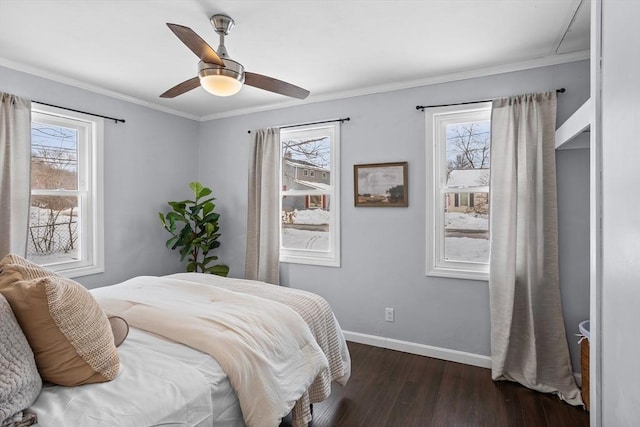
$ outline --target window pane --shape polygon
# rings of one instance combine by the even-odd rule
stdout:
[[[445,193],[444,228],[444,258],[448,261],[457,261],[483,263],[489,263],[489,214],[488,193]]]
[[[78,152],[78,130],[50,124],[32,122],[31,130],[32,146],[31,154],[32,170],[31,176],[32,182],[32,189],[59,189],[74,190],[78,189],[78,170],[77,166]]]
[[[308,191],[311,190],[318,190],[329,191],[331,182],[331,142],[329,137],[325,136],[311,136],[295,139],[282,138],[282,145],[283,160],[282,167],[282,179],[283,191],[298,190]]]
[[[79,226],[80,211],[78,205],[78,198],[71,196],[32,196],[31,201],[27,255],[27,259],[37,264],[44,265],[72,261],[79,259]]]
[[[297,195],[295,196],[283,196],[282,203],[282,248],[318,251],[328,251],[330,247],[330,229],[331,225],[329,195]]]
[[[280,200],[282,217],[280,229],[280,262],[330,266],[340,266],[340,221],[338,213],[340,209],[339,182],[340,178],[339,155],[339,123],[328,124],[320,127],[315,125],[283,129],[280,134],[281,153],[280,170],[281,189]]]
[[[478,193],[462,192],[460,193],[445,193],[445,217],[444,256],[445,261],[456,261],[482,263],[489,263],[488,193]],[[446,146],[447,176],[446,185],[451,188],[465,188],[489,185],[490,137],[490,120],[450,124],[446,125]]]
[[[490,121],[488,120],[449,124],[446,127],[446,154],[447,168],[448,172],[455,170],[478,169],[488,169],[490,158]],[[477,185],[488,185],[488,181],[486,184],[474,184]]]

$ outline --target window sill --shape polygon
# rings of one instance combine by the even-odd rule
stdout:
[[[427,271],[425,276],[434,277],[439,277],[460,279],[482,281],[489,281],[489,272],[468,270],[451,269],[441,268],[435,268]]]
[[[44,266],[46,268],[64,277],[71,278],[75,278],[97,274],[104,273],[105,270],[103,266],[94,265],[75,267],[70,266],[66,266],[63,264],[54,265]]]
[[[284,263],[301,264],[319,266],[336,267],[340,267],[340,262],[338,259],[330,258],[325,259],[312,257],[292,256],[280,256],[280,263]]]

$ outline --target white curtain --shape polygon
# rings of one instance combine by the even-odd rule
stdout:
[[[559,285],[555,151],[556,91],[493,100],[491,131],[491,164],[490,223],[491,235],[490,280],[492,379],[516,381],[534,390],[555,394],[572,405],[583,404],[573,376],[563,318]]]
[[[251,143],[250,154],[248,204],[247,233],[247,241],[245,275],[247,279],[263,281],[274,284],[279,284],[279,224],[280,218],[279,209],[280,135],[279,127],[257,130]]]
[[[0,259],[10,252],[25,256],[29,218],[30,192],[31,120],[31,104],[30,100],[6,93],[0,92],[0,248]]]

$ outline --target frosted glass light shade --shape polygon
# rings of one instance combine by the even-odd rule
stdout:
[[[200,77],[201,86],[210,93],[217,96],[230,96],[239,92],[243,84],[242,82],[232,77],[224,75],[206,75]]]

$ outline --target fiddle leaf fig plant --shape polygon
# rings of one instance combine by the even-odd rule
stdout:
[[[166,241],[166,247],[174,250],[178,249],[182,261],[187,258],[186,272],[197,272],[208,273],[223,276],[227,276],[230,267],[222,264],[210,265],[213,261],[219,260],[217,256],[208,254],[213,250],[221,245],[218,240],[220,236],[218,222],[219,214],[215,213],[214,197],[209,197],[213,191],[198,182],[193,182],[189,184],[196,200],[170,201],[168,203],[173,210],[167,214],[159,213],[159,217],[164,229],[173,236]]]

